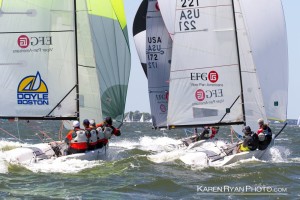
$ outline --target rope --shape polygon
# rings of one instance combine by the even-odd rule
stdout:
[[[5,130],[1,128],[0,129],[1,130],[7,134],[20,141],[23,142],[20,138],[18,138],[12,134]]]
[[[17,128],[19,139],[20,140],[21,140],[20,137],[19,124],[17,120]]]

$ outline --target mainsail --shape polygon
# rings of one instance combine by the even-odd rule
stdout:
[[[0,82],[0,118],[7,118],[17,117],[27,119],[76,119],[78,111],[77,96],[77,77],[76,40],[75,9],[74,0],[67,0],[63,1],[57,0],[1,0],[0,11],[0,30],[1,34],[0,41],[0,63],[1,67]]]
[[[170,88],[168,118],[168,125],[172,127],[181,126],[197,126],[215,124],[224,125],[244,123],[243,100],[239,58],[233,5],[231,0],[213,1],[196,1],[192,4],[188,4],[184,1],[177,0],[175,26],[175,31],[174,35],[170,81]]]
[[[123,121],[130,70],[130,66],[131,62],[127,28],[124,10],[123,0],[86,0],[88,7],[89,20],[96,64],[98,80],[100,80],[100,90],[102,113],[103,116],[110,116],[115,119],[121,121]]]
[[[172,41],[170,37],[163,21],[160,13],[158,4],[156,0],[149,0],[148,5],[146,25],[146,39],[147,37],[146,48],[147,63],[148,83],[149,93],[151,112],[151,116],[153,121],[153,125],[155,128],[160,127],[166,127],[167,125],[168,96],[169,90],[169,82],[171,61],[172,49]]]
[[[144,72],[147,77],[147,72],[146,53],[146,20],[148,5],[148,0],[143,0],[140,5],[135,16],[133,24],[133,32],[134,40],[138,55]]]

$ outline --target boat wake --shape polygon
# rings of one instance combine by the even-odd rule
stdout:
[[[0,173],[9,173],[9,165],[15,166],[15,165],[23,167],[33,172],[37,173],[41,172],[46,173],[77,173],[83,170],[92,168],[103,165],[105,162],[114,161],[120,159],[119,153],[123,150],[118,148],[111,147],[106,156],[102,157],[98,160],[84,160],[73,158],[69,158],[67,159],[63,157],[40,160],[37,162],[23,163],[7,162],[11,159],[7,157],[9,155],[4,152],[12,149],[23,146],[30,146],[30,144],[23,144],[16,142],[0,141]]]
[[[143,150],[147,150],[152,151],[150,155],[147,156],[148,160],[157,163],[173,162],[179,160],[185,164],[192,167],[196,169],[211,166],[215,167],[220,166],[218,162],[212,162],[209,164],[207,160],[207,153],[203,152],[206,150],[216,151],[227,145],[227,143],[221,140],[211,141],[207,141],[198,146],[194,148],[178,148],[171,151],[167,148],[172,144],[179,144],[181,141],[164,137],[158,138],[142,137],[139,143],[137,141],[136,147],[137,147]],[[290,152],[287,148],[279,146],[273,146],[265,152],[263,156],[260,160],[253,157],[246,159],[242,159],[227,166],[237,166],[249,162],[269,162],[276,163],[285,162],[289,162],[288,159]],[[153,144],[150,149],[149,141]],[[145,147],[142,141],[145,141]]]

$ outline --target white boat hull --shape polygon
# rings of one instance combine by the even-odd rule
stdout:
[[[64,143],[59,142],[55,143],[56,142],[52,143],[41,143],[30,146],[16,148],[5,152],[5,156],[7,161],[10,163],[22,164],[26,164],[35,163],[43,160],[52,159],[56,159],[65,160],[69,159],[92,160],[96,160],[105,158],[107,153],[108,145],[100,149],[93,150],[91,151],[87,151],[84,153],[80,153],[68,155],[65,155],[65,150],[67,149],[67,145]],[[58,151],[56,153],[53,149],[52,146],[56,146],[56,145],[60,147]],[[58,157],[57,154],[59,151],[60,155]]]
[[[203,147],[204,142],[200,141],[190,144],[188,148],[187,147],[187,152],[181,159],[183,162],[191,164],[200,162],[199,159],[203,159],[203,155],[201,158],[201,154],[205,154],[206,155],[206,159],[205,163],[210,166],[223,166],[231,164],[237,162],[241,160],[249,159],[253,158],[260,159],[262,158],[266,151],[272,147],[274,143],[274,138],[271,143],[269,145],[265,150],[258,150],[242,152],[237,153],[237,148],[238,144],[233,144],[227,145],[228,148],[221,146],[217,147],[217,144],[214,149],[207,149],[204,145]],[[200,163],[204,163],[203,161]]]

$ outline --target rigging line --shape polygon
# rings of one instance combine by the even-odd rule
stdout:
[[[21,141],[20,136],[19,123],[18,124],[19,121],[17,119],[17,128],[19,139],[19,141],[20,139]]]
[[[0,130],[1,130],[5,133],[20,141],[24,143],[24,141],[18,138],[12,134],[2,128],[0,128]]]
[[[51,113],[60,105],[62,101],[64,101],[67,96],[78,86],[76,84],[62,99],[48,114],[45,116],[50,116]]]
[[[240,97],[240,95],[239,95],[232,104],[229,108],[230,109],[231,109]],[[219,122],[217,123],[221,123],[222,121],[229,112],[226,112]]]

